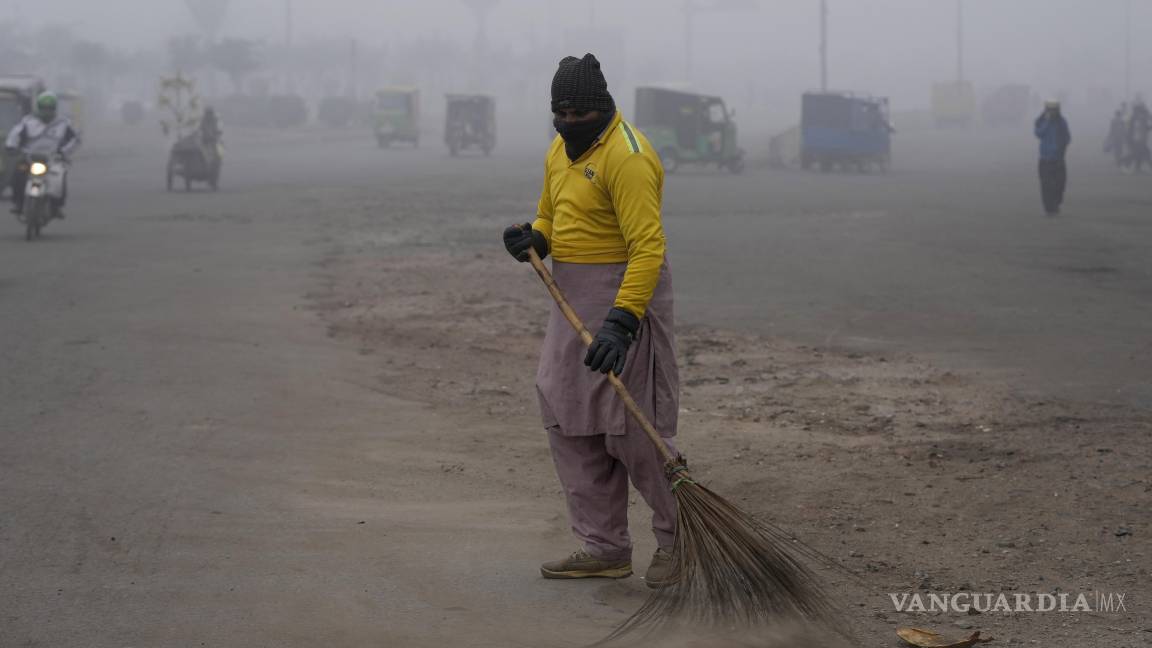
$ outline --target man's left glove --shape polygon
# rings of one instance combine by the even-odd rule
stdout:
[[[606,374],[610,370],[619,376],[624,366],[627,351],[640,326],[640,320],[629,311],[614,307],[610,311],[603,324],[588,349],[584,362],[591,370]]]
[[[530,223],[517,226],[510,226],[504,230],[503,239],[507,251],[520,262],[527,262],[529,258],[528,248],[534,248],[541,259],[545,258],[549,252],[548,242],[541,232],[533,230]]]

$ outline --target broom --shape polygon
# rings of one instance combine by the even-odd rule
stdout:
[[[770,625],[785,620],[801,620],[832,626],[838,634],[844,635],[828,597],[821,590],[814,575],[800,560],[801,556],[840,567],[835,561],[802,543],[775,525],[756,519],[696,481],[682,456],[674,455],[617,376],[609,371],[606,377],[632,415],[661,453],[676,501],[678,520],[667,586],[652,593],[641,607],[600,643],[604,644],[640,629],[651,632],[675,622],[696,628],[737,631]],[[594,340],[568,302],[536,251],[529,247],[530,261],[562,312],[587,346]]]

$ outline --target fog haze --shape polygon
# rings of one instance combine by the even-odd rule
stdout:
[[[964,3],[965,29],[964,75],[981,88],[1012,82],[1029,84],[1039,95],[1063,95],[1070,100],[1083,100],[1090,94],[1109,95],[1108,103],[1124,95],[1126,2],[1075,0],[968,0]],[[505,0],[495,3],[488,18],[488,75],[546,89],[550,70],[561,55],[597,51],[616,93],[627,96],[630,84],[658,81],[685,83],[684,14],[680,2],[590,0],[579,4],[534,0]],[[897,110],[925,107],[932,82],[952,80],[956,73],[956,3],[949,0],[829,0],[829,86],[891,97]],[[819,85],[817,0],[765,0],[729,11],[698,11],[693,21],[694,52],[690,84],[704,91],[728,94],[731,105],[748,110],[767,100],[779,101]],[[368,57],[416,42],[451,43],[474,64],[477,25],[473,12],[458,0],[398,1],[338,0],[237,0],[231,3],[219,36],[251,39],[270,46],[286,41],[284,6],[292,4],[292,37],[295,43],[355,39]],[[8,18],[31,28],[49,23],[65,24],[81,35],[121,50],[158,49],[173,36],[196,32],[196,26],[183,2],[177,0],[59,1],[48,7],[32,0],[7,0]],[[1152,6],[1136,1],[1131,3],[1133,92],[1145,89],[1152,69],[1152,48],[1142,36],[1152,24]],[[590,25],[598,34],[586,38]]]

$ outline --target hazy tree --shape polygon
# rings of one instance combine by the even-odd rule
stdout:
[[[105,46],[95,42],[84,40],[78,40],[72,45],[69,56],[71,66],[89,76],[97,73],[107,66],[111,56]]]
[[[200,40],[196,36],[189,35],[171,38],[167,45],[171,67],[177,71],[193,71],[204,66],[207,58]]]
[[[256,44],[250,40],[229,38],[221,41],[210,48],[208,57],[211,64],[227,74],[231,80],[237,93],[241,93],[243,81],[246,76],[260,67],[256,54]]]
[[[223,25],[229,4],[229,0],[183,0],[204,35],[213,41],[218,36]]]

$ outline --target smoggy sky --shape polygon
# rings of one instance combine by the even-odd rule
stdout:
[[[1126,0],[965,0],[965,76],[981,86],[1023,81],[1044,94],[1106,89],[1119,96],[1124,92]],[[956,69],[956,0],[829,0],[829,67],[831,87],[926,101],[928,87],[933,81],[952,80]],[[750,11],[700,12],[693,23],[693,82],[702,89],[733,88],[741,82],[800,89],[818,86],[818,0],[749,0]],[[539,51],[558,58],[564,51],[565,31],[590,26],[618,31],[635,77],[647,69],[683,81],[685,24],[682,0],[585,0],[569,2],[550,0],[498,0],[488,20],[491,47],[523,52]],[[354,38],[367,45],[432,37],[451,39],[471,48],[477,31],[474,15],[461,0],[292,0],[294,39]],[[67,23],[86,36],[127,49],[156,46],[174,34],[195,31],[195,25],[181,0],[0,0],[6,18],[30,25],[51,21]],[[285,40],[284,0],[232,0],[223,34],[277,43]],[[1131,0],[1133,91],[1152,90],[1152,1]],[[604,60],[606,73],[612,82],[613,60]],[[698,5],[713,5],[719,0],[694,0]]]

